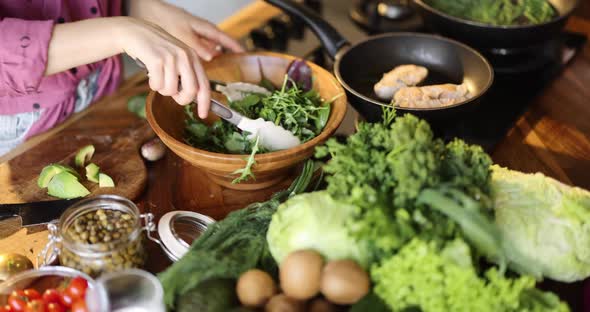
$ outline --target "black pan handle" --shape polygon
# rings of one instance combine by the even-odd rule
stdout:
[[[308,27],[309,26],[316,35],[330,56],[334,59],[342,47],[349,44],[347,40],[331,25],[315,12],[308,8],[292,0],[264,0],[268,3],[279,8],[287,13],[302,19]]]

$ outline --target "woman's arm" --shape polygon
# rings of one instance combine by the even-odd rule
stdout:
[[[32,21],[15,18],[3,18],[0,13],[0,97],[7,96],[16,96],[26,94],[35,93],[44,75],[47,58],[47,49],[51,36],[54,22],[50,20],[44,21]]]
[[[91,63],[121,53],[125,53],[141,61],[147,68],[149,72],[149,84],[152,89],[164,95],[171,96],[180,104],[188,104],[197,98],[199,115],[204,118],[207,114],[209,109],[210,93],[209,83],[203,68],[195,52],[189,47],[159,27],[143,20],[129,17],[110,17],[92,19],[55,26],[48,48],[48,59],[45,74],[49,75],[81,65]],[[178,84],[179,78],[183,86],[182,90],[178,90]]]
[[[123,48],[116,38],[123,34],[123,28],[127,18],[123,17],[109,17],[84,20],[76,22],[55,25],[48,49],[47,63],[45,71],[45,75],[51,75],[57,73],[79,66],[96,62],[123,52]]]

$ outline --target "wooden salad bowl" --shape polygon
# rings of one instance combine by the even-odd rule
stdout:
[[[248,155],[243,155],[216,153],[193,147],[185,143],[183,139],[185,120],[184,108],[176,103],[171,97],[161,95],[155,92],[150,92],[146,105],[146,113],[148,122],[166,146],[181,158],[204,171],[212,181],[227,188],[241,190],[253,190],[262,189],[277,184],[289,176],[295,167],[313,155],[315,146],[324,142],[334,133],[341,123],[346,113],[347,103],[345,92],[333,75],[318,65],[308,62],[313,72],[314,81],[313,88],[318,91],[321,97],[326,100],[336,99],[331,103],[330,116],[324,129],[317,137],[291,149],[255,155],[256,163],[253,167],[253,173],[256,178],[237,184],[231,184],[238,175],[232,173],[245,166]],[[239,81],[257,83],[261,80],[260,67],[264,76],[278,87],[282,84],[288,65],[296,58],[292,56],[269,52],[253,52],[249,53],[223,55],[204,65],[207,74],[210,79],[225,82],[235,82]],[[224,95],[214,92],[212,96],[225,103]],[[212,122],[218,118],[211,113],[205,122]]]

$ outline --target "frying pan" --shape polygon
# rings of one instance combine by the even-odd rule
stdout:
[[[500,26],[491,25],[459,18],[449,15],[431,7],[425,0],[414,0],[422,16],[427,27],[438,33],[460,41],[479,49],[494,50],[513,50],[512,53],[521,49],[533,48],[557,36],[564,27],[567,20],[572,13],[579,4],[579,0],[548,0],[557,11],[558,15],[552,20],[542,24],[526,25]]]
[[[424,66],[430,71],[424,85],[432,84],[451,83],[461,84],[464,80],[474,96],[469,100],[441,108],[406,108],[396,107],[398,113],[412,113],[433,123],[449,122],[462,117],[471,110],[492,84],[494,75],[492,68],[485,58],[473,49],[456,41],[432,35],[415,33],[394,33],[374,36],[352,45],[329,24],[313,11],[291,0],[266,0],[267,2],[304,21],[318,37],[328,54],[335,60],[334,65],[335,76],[345,89],[350,103],[364,119],[370,122],[381,121],[382,107],[392,107],[389,103],[381,102],[374,93],[373,85],[380,80],[383,74],[401,64],[414,64]]]

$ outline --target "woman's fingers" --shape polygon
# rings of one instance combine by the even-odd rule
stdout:
[[[210,61],[213,57],[217,55],[214,49],[209,48],[208,46],[203,44],[202,40],[198,36],[194,35],[196,36],[191,36],[187,38],[185,43],[194,50],[199,57],[206,61]]]
[[[191,102],[196,98],[198,90],[198,84],[195,72],[193,68],[193,62],[197,61],[197,56],[190,52],[182,51],[178,59],[177,66],[180,77],[181,88],[177,94],[173,96],[174,100],[180,104],[183,105],[189,104]]]
[[[223,49],[221,45],[220,45],[216,42],[210,40],[204,37],[199,37],[199,41],[201,42],[202,46],[206,48],[212,55],[217,56],[221,54]]]
[[[207,117],[210,106],[211,93],[209,81],[207,76],[200,62],[198,60],[193,63],[194,72],[195,72],[198,84],[197,102],[198,106],[198,113],[199,117],[203,119]]]
[[[164,65],[162,59],[157,58],[150,62],[145,62],[147,68],[149,80],[149,85],[151,89],[155,91],[161,91],[164,87]]]
[[[210,40],[218,43],[236,53],[243,52],[245,51],[243,47],[234,39],[229,36],[220,30],[214,25],[208,22],[199,23],[193,24],[193,28],[195,32],[204,37]]]
[[[176,62],[177,62],[176,56],[170,53],[164,56],[165,60],[164,75],[164,87],[158,92],[161,94],[167,96],[172,96],[178,94],[178,89],[179,75]]]

